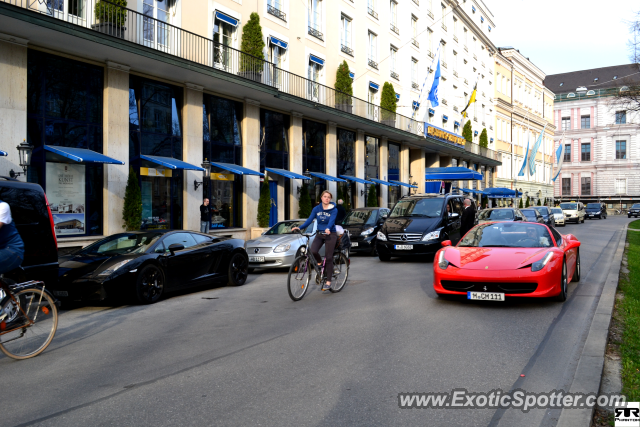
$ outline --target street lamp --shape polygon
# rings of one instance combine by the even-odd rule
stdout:
[[[196,181],[198,180],[194,180],[194,189],[197,190],[199,186],[203,184],[205,178],[210,178],[211,168],[211,163],[205,158],[204,162],[201,165],[204,170],[203,173],[203,181],[201,182]]]
[[[19,153],[19,164],[23,169],[22,173],[18,172],[14,172],[12,168],[10,171],[10,177],[15,178],[19,176],[24,174],[26,176],[27,169],[30,165],[32,156],[33,149],[34,147],[26,142],[26,140],[22,140],[24,141],[16,147]]]

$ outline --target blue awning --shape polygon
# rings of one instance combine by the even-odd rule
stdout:
[[[435,115],[435,110],[430,108],[429,109],[429,115]]]
[[[398,181],[392,180],[388,181],[399,185],[402,186],[410,188],[418,188],[418,187],[413,185]]]
[[[375,183],[381,184],[389,186],[398,186],[398,184],[377,179],[373,178],[369,178],[369,180]]]
[[[477,136],[478,135],[478,131],[476,131],[478,130],[474,131],[474,136]]]
[[[266,171],[274,173],[283,176],[287,178],[296,179],[309,180],[312,179],[308,177],[303,175],[292,172],[287,170],[275,168],[265,168]]]
[[[448,121],[448,116],[443,114],[442,118],[443,118],[444,121]]]
[[[237,27],[239,22],[238,20],[227,15],[219,11],[216,11],[215,17],[220,20],[231,25],[235,27]]]
[[[439,167],[435,168],[425,168],[425,180],[442,180],[446,181],[455,180],[482,180],[482,174],[466,168],[460,167]]]
[[[490,138],[490,142],[493,142],[494,140],[494,138]]]
[[[321,173],[313,172],[309,172],[310,175],[313,176],[329,181],[334,182],[346,182],[345,180],[335,177]]]
[[[413,101],[412,105],[413,109],[419,109],[420,105],[420,103],[416,101]]]
[[[347,180],[363,184],[374,184],[373,182],[363,179],[352,176],[344,175],[340,175],[338,176]]]
[[[493,197],[510,198],[516,197],[516,191],[514,190],[502,187],[491,187],[484,190],[484,191],[489,197]],[[521,192],[517,192],[519,198],[522,194]]]
[[[459,189],[466,193],[477,194],[479,194],[484,195],[485,193],[483,191],[479,190],[470,189],[464,188]]]
[[[316,56],[310,54],[309,58],[310,60],[310,61],[322,66],[324,65],[324,60]]]
[[[351,79],[354,79],[355,77],[355,73],[351,72],[350,71],[349,75]]]
[[[379,90],[379,84],[373,83],[375,82],[370,81],[369,83],[369,87],[372,89],[373,89],[377,91]]]
[[[45,150],[56,154],[80,163],[91,163],[112,164],[123,165],[126,163],[123,162],[94,151],[86,149],[75,148],[56,146],[44,145]]]
[[[271,36],[270,35],[270,40],[271,44],[278,46],[284,49],[287,49],[288,45],[287,43],[275,37]]]
[[[8,156],[8,153],[2,150],[0,150],[0,156]]]
[[[396,100],[399,101],[400,99],[400,94],[396,93]]]
[[[187,170],[204,171],[203,167],[196,166],[171,157],[154,156],[146,155],[141,155],[140,159],[149,161],[151,162],[173,170]]]
[[[233,164],[215,162],[211,162],[211,165],[218,168],[223,169],[235,174],[242,175],[246,175],[265,176],[260,172],[256,171]]]
[[[458,121],[454,121],[454,125],[457,127],[461,126],[460,125],[460,123]]]

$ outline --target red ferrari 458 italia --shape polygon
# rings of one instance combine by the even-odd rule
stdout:
[[[467,299],[502,301],[507,297],[555,297],[560,301],[566,301],[568,281],[580,281],[580,259],[579,250],[580,242],[572,234],[562,235],[553,228],[538,223],[516,222],[495,222],[478,225],[468,232],[454,248],[449,240],[441,243],[443,247],[436,254],[433,265],[434,271],[434,289],[438,295],[467,295]]]

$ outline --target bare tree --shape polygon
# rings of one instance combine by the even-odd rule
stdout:
[[[629,50],[629,58],[634,67],[634,73],[621,79],[619,88],[615,98],[616,108],[623,110],[635,112],[640,112],[640,11],[638,11],[632,20],[627,21],[630,37],[627,42],[627,46]]]

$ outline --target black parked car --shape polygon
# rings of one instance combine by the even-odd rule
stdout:
[[[520,210],[515,208],[489,208],[481,211],[478,215],[478,224],[489,222],[502,222],[525,221],[524,216]]]
[[[588,203],[586,206],[586,210],[585,219],[593,219],[597,218],[602,219],[607,219],[607,213],[605,205],[600,203]]]
[[[55,287],[58,275],[58,251],[53,219],[46,196],[41,186],[37,184],[21,182],[10,178],[0,177],[0,200],[9,204],[13,220],[25,246],[25,254],[22,266],[25,272],[15,272],[6,276],[18,282],[29,280],[40,280],[44,282],[46,287],[51,289]]]
[[[545,224],[550,227],[555,227],[555,217],[554,215],[548,207],[544,206],[534,206],[533,208],[543,217],[544,223]]]
[[[463,208],[463,199],[461,195],[418,194],[416,195],[406,196],[397,202],[377,235],[377,247],[379,259],[386,262],[392,257],[433,254],[441,248],[441,242],[445,240],[451,240],[454,246],[461,238],[461,216]]]
[[[351,242],[351,252],[366,252],[372,255],[377,255],[376,247],[377,235],[391,209],[386,208],[371,208],[359,208],[351,210],[344,219],[341,224],[343,228],[349,231]]]
[[[633,216],[637,218],[640,214],[640,203],[636,203],[631,206],[628,211],[628,217],[629,219],[632,215]]]
[[[536,209],[532,208],[528,208],[526,209],[521,209],[522,214],[524,214],[526,223],[527,222],[535,222],[543,224],[545,224],[544,218],[543,217]]]
[[[226,282],[230,285],[238,286],[245,283],[248,273],[248,259],[243,240],[212,236],[195,232],[159,230],[119,233],[98,241],[68,256],[61,258],[59,282],[54,294],[63,301],[82,300],[101,300],[109,296],[131,296],[141,304],[155,303],[164,292],[217,282]]]

